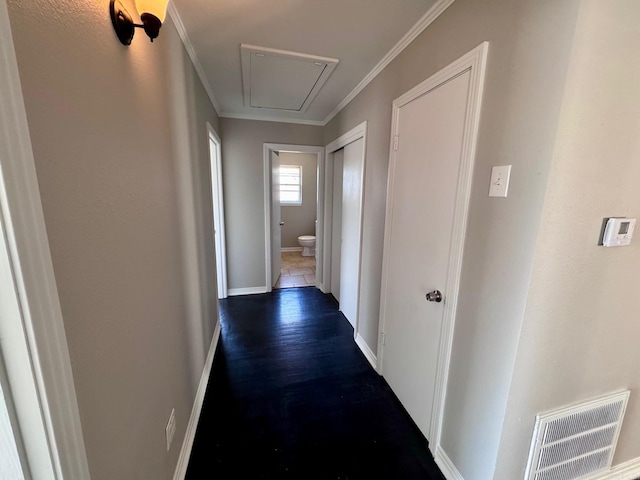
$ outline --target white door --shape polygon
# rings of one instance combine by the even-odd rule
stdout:
[[[397,117],[398,147],[390,168],[392,172],[387,204],[387,214],[382,322],[385,336],[382,359],[382,374],[424,435],[429,436],[435,389],[438,351],[443,318],[443,307],[447,299],[446,287],[458,177],[460,169],[467,103],[470,85],[470,72],[466,71],[399,108]],[[440,289],[444,299],[441,303],[426,300],[426,293]]]
[[[332,215],[332,222],[331,231],[332,235],[331,264],[331,292],[336,300],[340,300],[340,274],[342,237],[342,178],[343,160],[344,150],[341,149],[333,153],[333,192]]]
[[[226,258],[226,250],[224,226],[223,183],[222,178],[222,165],[220,153],[220,141],[216,134],[210,129],[209,133],[211,176],[214,231],[214,240],[216,255],[216,268],[217,278],[218,298],[222,299],[227,297]]]
[[[281,270],[281,218],[280,195],[280,161],[278,152],[272,152],[271,155],[271,243],[271,282],[273,287],[276,284],[280,276]]]
[[[340,278],[339,308],[355,329],[358,311],[358,300],[359,268],[360,260],[359,256],[361,239],[360,222],[362,206],[362,186],[364,158],[364,139],[360,138],[344,147],[342,175],[342,223],[341,227],[342,235]]]

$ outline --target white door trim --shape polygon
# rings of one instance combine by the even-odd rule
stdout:
[[[90,478],[69,354],[42,208],[29,132],[7,9],[6,0],[0,0],[0,215],[5,231],[6,254],[13,282],[0,282],[3,298],[15,298],[19,307],[17,313],[3,318],[3,323],[18,332],[23,348],[4,349],[6,367],[13,395],[26,395],[35,400],[39,411],[17,411],[18,421],[22,430],[26,453],[32,470],[49,464],[48,474],[37,478],[63,480],[85,480]],[[28,437],[32,430],[42,430],[48,451],[30,455]],[[16,368],[16,363],[25,361],[19,350],[23,352],[29,364],[30,372],[26,374]]]
[[[224,215],[224,202],[222,172],[221,140],[218,134],[210,123],[206,122],[208,141],[214,143],[216,150],[216,159],[210,158],[210,176],[212,192],[212,201],[214,221],[214,238],[216,253],[216,261],[218,297],[220,299],[227,298],[228,294],[226,257],[226,239]],[[218,226],[217,231],[218,235],[216,237],[216,223]]]
[[[325,148],[318,146],[268,143],[264,143],[263,150],[264,207],[265,223],[265,292],[272,292],[271,277],[272,262],[271,255],[271,174],[270,160],[272,152],[305,153],[312,153],[317,155],[317,205],[316,218],[317,222],[316,231],[316,286],[324,291],[321,284],[321,279],[322,271],[320,267],[322,264],[322,234],[324,227],[323,211],[324,195],[324,191],[322,187],[324,183]]]
[[[464,239],[466,231],[476,147],[488,47],[488,42],[485,42],[395,100],[393,104],[393,109],[388,182],[387,187],[387,204],[385,225],[391,225],[395,168],[395,158],[394,139],[398,133],[399,120],[398,115],[400,108],[413,100],[466,71],[470,71],[470,81],[466,120],[455,204],[451,249],[448,264],[448,276],[445,288],[447,300],[444,305],[443,322],[439,344],[434,396],[429,443],[429,447],[434,455],[440,441],[456,313],[463,256]],[[379,373],[383,374],[384,355],[383,334],[385,330],[387,280],[389,268],[389,257],[390,231],[386,228],[385,233],[380,312],[378,361]]]
[[[360,198],[358,228],[359,235],[358,246],[357,298],[356,303],[357,307],[354,332],[354,339],[357,339],[359,333],[362,255],[364,201],[364,185],[366,162],[367,138],[367,122],[366,120],[325,146],[325,165],[323,179],[333,179],[333,154],[338,150],[359,139],[363,139],[362,163],[360,185],[361,194]],[[333,201],[333,181],[324,181],[324,222],[322,251],[322,271],[321,290],[325,293],[331,293],[331,250],[332,244],[331,237],[332,233]]]

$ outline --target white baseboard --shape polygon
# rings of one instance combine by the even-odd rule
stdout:
[[[282,247],[281,250],[281,252],[295,252],[302,251],[303,249],[303,247]]]
[[[361,334],[356,334],[355,341],[358,346],[368,361],[372,365],[373,369],[377,371],[377,358],[376,356],[369,347],[365,341],[360,335]]]
[[[633,480],[640,477],[640,458],[637,458],[630,461],[614,466],[610,469],[588,477],[584,480]]]
[[[437,445],[434,459],[436,463],[440,469],[442,473],[447,480],[464,480],[464,479],[455,466],[441,447],[440,445]]]
[[[219,319],[215,329],[196,394],[192,410],[187,427],[174,475],[174,480],[184,480],[188,465],[202,408],[205,395],[218,342],[221,330]]]
[[[259,287],[237,288],[228,289],[228,296],[236,296],[245,295],[260,294],[267,293],[268,289],[264,286]]]
[[[614,466],[610,469],[587,477],[583,480],[634,480],[640,477],[640,457],[630,461]],[[447,480],[465,480],[439,444],[437,445],[434,460]]]

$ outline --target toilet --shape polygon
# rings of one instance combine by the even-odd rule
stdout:
[[[303,247],[302,256],[315,256],[315,250],[316,237],[313,235],[303,235],[298,237],[298,244]]]

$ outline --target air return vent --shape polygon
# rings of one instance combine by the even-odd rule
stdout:
[[[537,416],[525,480],[574,480],[605,469],[610,468],[630,392],[624,391],[578,405]]]

